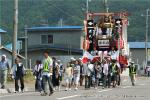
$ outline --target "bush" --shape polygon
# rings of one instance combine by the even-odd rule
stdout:
[[[25,72],[24,81],[28,83],[30,83],[34,82],[34,78],[32,70],[26,70]],[[9,82],[13,82],[14,80],[12,78],[12,74],[8,74],[7,82],[8,81]]]

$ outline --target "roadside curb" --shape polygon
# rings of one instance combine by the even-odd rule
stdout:
[[[0,94],[4,94],[9,93],[7,89],[0,89]]]
[[[10,88],[6,89],[0,89],[0,94],[1,94],[14,93],[15,89],[16,88]],[[29,92],[34,91],[34,88],[25,88],[24,90],[25,92]],[[20,90],[19,89],[19,91],[20,91]]]

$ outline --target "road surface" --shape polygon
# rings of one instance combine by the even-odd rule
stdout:
[[[123,81],[121,86],[114,88],[110,88],[102,89],[100,86],[97,90],[93,88],[92,88],[89,90],[84,90],[84,88],[82,87],[77,91],[76,91],[72,89],[71,91],[67,91],[61,90],[60,92],[56,92],[51,96],[40,96],[40,94],[35,92],[28,92],[20,93],[14,94],[16,93],[8,94],[0,94],[0,100],[150,100],[150,78],[142,77],[138,77],[136,84],[136,86],[131,86],[131,84],[128,78]]]

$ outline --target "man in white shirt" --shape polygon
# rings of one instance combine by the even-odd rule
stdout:
[[[150,77],[150,67],[147,68],[148,77]]]
[[[15,93],[19,92],[19,86],[18,82],[20,79],[21,91],[22,92],[24,92],[24,82],[25,68],[23,64],[22,64],[19,58],[16,58],[15,61],[15,63],[12,68],[12,78],[15,79],[15,92],[14,90]]]
[[[108,66],[109,66],[107,61],[105,59],[103,62],[103,88],[104,88],[108,85],[106,84],[107,82],[108,70]]]
[[[38,61],[37,59],[36,64],[33,70],[33,74],[35,77],[35,91],[37,91],[41,92],[42,90],[42,72],[43,66],[41,61],[39,59]]]

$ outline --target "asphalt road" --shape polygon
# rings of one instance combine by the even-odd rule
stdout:
[[[61,90],[60,92],[56,92],[51,96],[40,96],[40,94],[38,93],[32,92],[28,92],[13,94],[15,93],[10,94],[6,94],[0,95],[0,100],[150,100],[150,78],[140,77],[137,79],[136,86],[132,87],[130,82],[129,79],[126,79],[123,81],[121,86],[114,88],[110,88],[102,89],[100,86],[97,90],[93,88],[92,88],[89,90],[84,90],[84,88],[82,87],[77,91],[76,91],[72,89],[71,91],[67,91]]]

